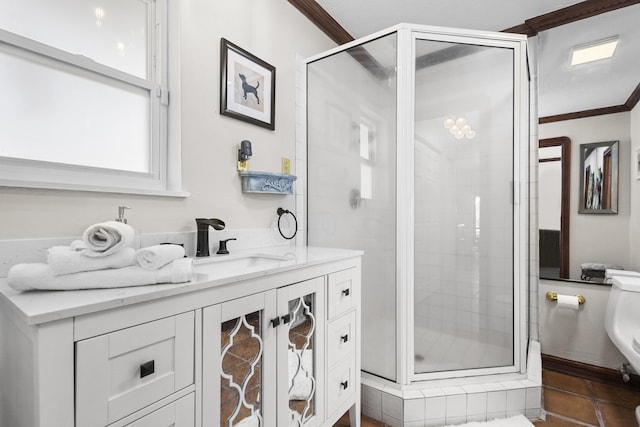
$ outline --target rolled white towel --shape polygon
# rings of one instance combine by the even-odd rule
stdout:
[[[126,247],[132,247],[135,240],[135,232],[133,228],[127,224],[116,221],[109,221],[95,224],[89,227],[84,231],[82,239],[88,249],[82,252],[87,256],[92,257],[97,257],[106,256],[118,251]]]
[[[313,367],[313,357],[312,350],[297,350],[289,349],[288,362],[289,388],[289,398],[295,400],[308,400],[314,390]]]
[[[82,251],[74,250],[72,246],[55,246],[48,249],[47,254],[47,262],[55,275],[60,275],[99,270],[115,268],[120,268],[134,265],[136,261],[136,251],[132,248],[125,248],[110,255],[99,257],[90,257],[85,255],[86,251]]]
[[[156,270],[177,259],[183,258],[185,254],[185,250],[182,246],[174,244],[164,244],[162,245],[157,245],[139,249],[136,253],[135,257],[137,262],[142,268],[150,270]]]
[[[49,265],[44,263],[15,264],[8,272],[8,285],[17,291],[40,290],[73,290],[103,288],[113,288],[168,283],[180,283],[192,281],[193,263],[192,258],[183,258],[174,261],[158,270],[146,270],[136,265],[115,269],[100,270],[56,276]]]

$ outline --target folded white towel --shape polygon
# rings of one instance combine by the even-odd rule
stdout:
[[[72,246],[55,246],[48,249],[47,258],[47,262],[55,275],[61,275],[82,272],[125,267],[134,265],[136,261],[135,250],[132,248],[125,248],[108,256],[98,257],[90,257],[85,255],[85,251],[78,251],[73,249]]]
[[[259,415],[254,413],[234,424],[234,427],[259,427],[261,424],[261,417],[259,417]]]
[[[87,249],[87,247],[85,243],[81,240],[73,240],[70,244],[70,249],[75,251],[79,251]]]
[[[139,249],[136,253],[135,257],[138,264],[143,268],[150,270],[156,270],[173,261],[180,258],[183,258],[185,254],[185,250],[182,246],[173,244],[165,244],[161,245],[157,245]]]
[[[40,290],[72,290],[102,288],[113,288],[168,283],[181,283],[191,281],[193,272],[193,258],[181,258],[157,270],[145,270],[137,265],[116,269],[110,269],[76,273],[56,276],[48,264],[40,263],[19,264],[12,266],[8,273],[8,285],[17,291]]]
[[[295,400],[308,400],[314,390],[315,382],[313,378],[313,357],[312,350],[297,350],[289,349],[288,362],[289,392],[289,398]]]
[[[85,256],[96,257],[107,256],[124,248],[133,246],[135,239],[135,232],[133,228],[127,224],[116,221],[106,221],[108,222],[98,223],[91,226],[86,229],[83,234],[83,241],[88,249],[84,251]]]

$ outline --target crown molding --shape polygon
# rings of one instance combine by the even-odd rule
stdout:
[[[549,116],[540,117],[538,121],[540,124],[584,118],[630,111],[635,107],[640,100],[640,82],[625,103],[621,105],[586,110]]]
[[[501,31],[512,33],[525,34],[530,37],[538,34],[539,32],[571,23],[622,8],[640,3],[640,0],[587,0],[582,2],[554,11],[528,19],[522,24],[503,30]]]

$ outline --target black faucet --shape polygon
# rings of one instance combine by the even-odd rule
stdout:
[[[227,242],[233,240],[238,240],[235,238],[228,238],[230,239],[220,240],[219,243],[219,248],[216,254],[229,254],[229,252],[226,246]]]
[[[203,218],[196,218],[197,230],[197,242],[196,257],[204,257],[209,256],[209,249],[208,230],[210,226],[216,230],[223,230],[225,227],[225,223],[221,220],[214,218],[209,219]]]

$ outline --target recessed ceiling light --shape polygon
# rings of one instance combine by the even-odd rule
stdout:
[[[572,48],[571,63],[572,66],[594,61],[605,59],[612,57],[619,41],[617,36],[584,45]]]

